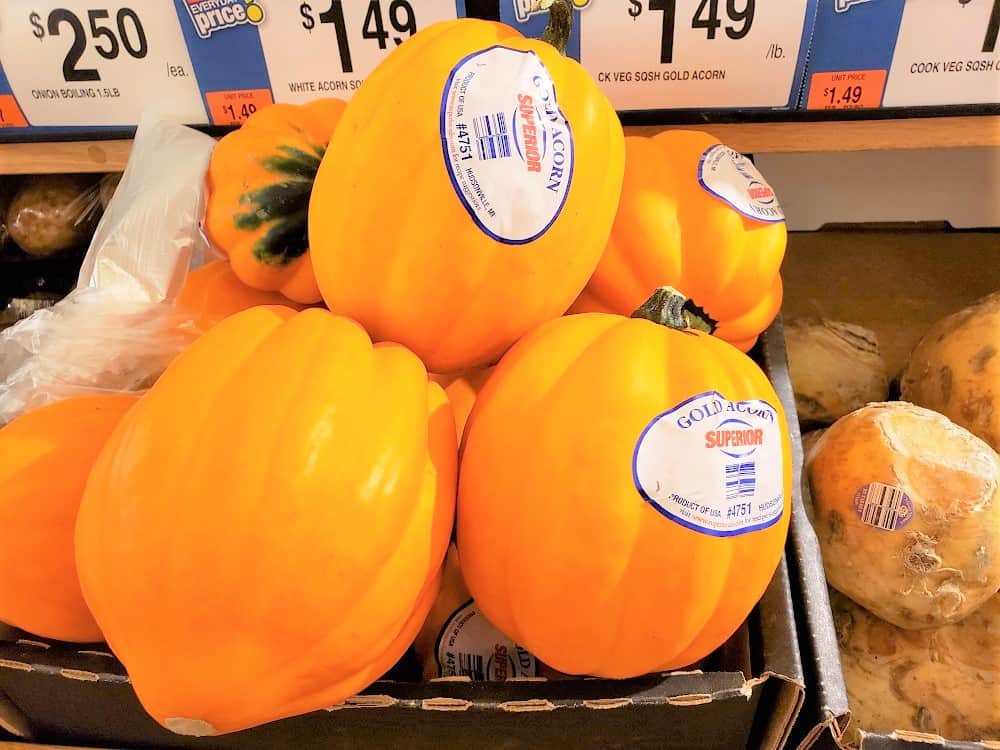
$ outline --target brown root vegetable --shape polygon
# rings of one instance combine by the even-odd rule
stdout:
[[[900,627],[912,629],[935,627],[961,620],[987,601],[1000,587],[1000,458],[987,444],[935,412],[902,402],[869,405],[837,421],[815,446],[807,471],[814,507],[813,521],[822,549],[827,578],[835,588],[884,619]]]
[[[21,184],[7,211],[7,226],[11,238],[24,252],[36,257],[47,257],[83,244],[91,237],[99,212],[99,204],[92,177],[84,175],[39,175],[26,178]]]
[[[836,592],[831,592],[831,600],[852,717],[846,739],[857,744],[859,730],[887,733],[898,730],[935,734],[953,740],[1000,740],[1000,595],[994,596],[977,611],[958,623],[928,630],[908,631],[889,624]]]
[[[935,323],[928,331],[913,351],[901,378],[901,395],[903,399],[940,412],[986,441],[996,450],[1000,450],[1000,355],[1000,291],[981,299],[972,305]]]
[[[829,423],[869,403],[887,400],[889,380],[885,364],[881,356],[876,335],[863,327],[843,322],[824,320],[801,319],[790,322],[785,328],[788,360],[799,420],[803,422]]]

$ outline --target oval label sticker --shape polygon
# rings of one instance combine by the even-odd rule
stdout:
[[[733,536],[769,527],[781,518],[784,507],[784,498],[782,438],[777,410],[764,400],[731,401],[718,392],[712,391],[694,396],[652,419],[639,436],[633,455],[633,478],[640,495],[664,516],[689,529],[712,536]]]
[[[563,209],[573,177],[574,143],[570,126],[558,105],[554,84],[546,67],[535,53],[496,46],[468,55],[452,70],[445,87],[441,104],[440,131],[445,164],[457,195],[478,227],[493,239],[506,244],[526,244],[546,233]]]
[[[786,219],[774,191],[750,159],[729,147],[718,144],[706,150],[700,159],[698,169],[698,181],[707,192],[725,202],[742,215],[765,223],[779,223]]]
[[[439,634],[436,647],[436,655],[439,677],[464,676],[476,681],[502,681],[512,678],[535,677],[537,673],[537,664],[534,656],[508,638],[488,621],[473,600],[469,600],[454,612],[445,624]]]

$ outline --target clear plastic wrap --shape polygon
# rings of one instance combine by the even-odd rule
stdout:
[[[0,426],[24,411],[82,392],[128,392],[144,390],[195,336],[189,321],[183,320],[172,304],[190,266],[202,263],[208,249],[199,227],[203,209],[204,175],[214,142],[210,137],[152,114],[141,120],[128,166],[93,236],[76,289],[56,305],[36,312],[0,334]]]
[[[43,174],[24,178],[11,198],[6,214],[6,227],[10,237],[26,254],[36,258],[46,258],[82,246],[90,236],[101,215],[101,208],[97,176],[84,174]]]
[[[7,225],[7,216],[8,210],[16,189],[17,183],[14,178],[0,176],[0,251],[9,239],[9,231]]]
[[[100,181],[98,187],[99,198],[102,208],[106,210],[122,178],[122,172],[107,173]]]

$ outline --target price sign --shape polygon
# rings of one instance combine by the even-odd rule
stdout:
[[[997,44],[997,37],[1000,32],[1000,0],[906,0],[883,102],[885,107],[908,107],[937,104],[990,104],[1000,102],[1000,48]]]
[[[812,76],[807,103],[807,109],[826,109],[833,110],[846,109],[879,108],[887,74],[885,70],[861,70],[859,71],[827,72],[816,73]]]
[[[758,2],[754,0],[624,0],[620,2],[593,2],[580,13],[581,35],[581,60],[619,110],[701,107],[778,107],[789,105],[804,27],[811,3],[806,0],[786,0],[782,2]]]
[[[259,110],[274,102],[269,89],[247,89],[239,90],[206,92],[205,97],[208,105],[211,122],[216,125],[238,125],[242,123]]]
[[[26,127],[27,123],[12,93],[2,66],[0,66],[0,128]]]
[[[0,94],[0,128],[26,127],[27,123],[17,104],[13,96],[8,94]]]
[[[383,58],[419,30],[435,22],[458,17],[455,0],[311,0],[297,3],[285,0],[267,5],[267,16],[258,27],[275,100],[294,103],[305,102],[324,95],[348,99]]]
[[[883,103],[886,107],[949,104],[969,104],[1000,103],[1000,48],[997,43],[1000,32],[1000,0],[906,0]]]
[[[135,125],[145,105],[164,105],[185,122],[206,122],[205,110],[173,7],[164,2],[103,2],[99,0],[67,0],[40,2],[29,0],[4,0],[0,5],[0,53],[10,84],[28,121],[33,125]]]

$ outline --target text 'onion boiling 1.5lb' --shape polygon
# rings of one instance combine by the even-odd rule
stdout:
[[[487,619],[545,663],[562,672],[620,678],[685,666],[709,654],[735,632],[762,595],[780,561],[789,519],[791,488],[790,446],[785,418],[773,388],[757,365],[734,347],[690,326],[704,327],[674,290],[660,289],[631,319],[601,312],[568,316],[545,324],[519,342],[503,358],[481,392],[467,424],[460,479],[457,541],[467,585]]]
[[[551,8],[552,22],[543,39],[526,39],[509,26],[467,18],[428,26],[389,55],[351,100],[316,177],[309,212],[309,237],[318,284],[328,307],[361,323],[375,339],[401,342],[417,354],[432,372],[444,373],[491,363],[532,327],[564,313],[595,269],[608,237],[621,190],[625,140],[615,111],[584,68],[563,53],[573,15],[568,0],[556,0]]]

